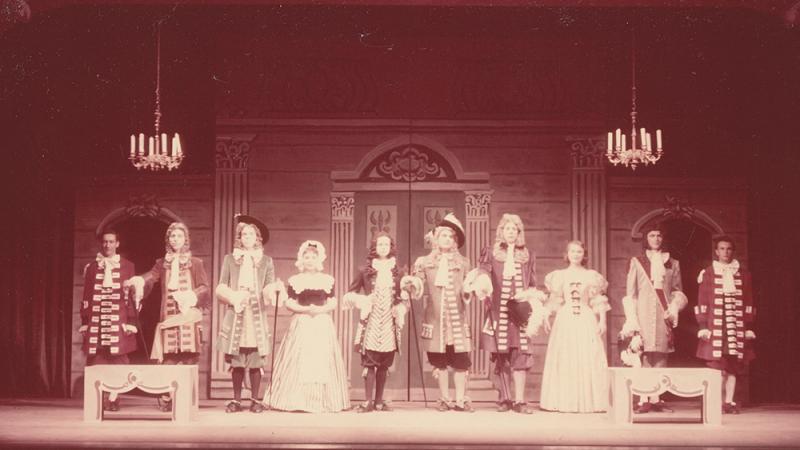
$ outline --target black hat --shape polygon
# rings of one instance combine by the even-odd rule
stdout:
[[[254,217],[248,215],[242,214],[236,214],[235,219],[237,225],[241,223],[252,225],[258,228],[261,235],[262,240],[262,244],[266,244],[269,239],[269,231],[266,225],[262,222]]]
[[[454,214],[448,213],[437,226],[440,227],[448,227],[452,229],[455,234],[458,247],[459,248],[463,247],[466,239],[464,229],[460,221],[456,218]]]

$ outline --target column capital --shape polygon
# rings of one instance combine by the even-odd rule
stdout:
[[[465,211],[467,220],[474,219],[488,219],[489,215],[489,207],[491,203],[491,197],[494,191],[488,190],[482,190],[478,191],[465,191]]]
[[[215,165],[217,169],[247,170],[248,166],[251,144],[256,138],[256,134],[229,134],[216,136],[215,153]]]
[[[334,221],[353,221],[355,203],[354,192],[333,192],[329,195],[331,196],[331,216]]]
[[[605,160],[606,142],[601,135],[599,136],[568,136],[564,139],[570,146],[570,152],[574,169],[586,169],[605,170]]]

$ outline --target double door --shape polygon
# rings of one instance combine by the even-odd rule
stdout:
[[[426,236],[448,212],[452,212],[464,223],[464,193],[456,191],[414,192],[410,191],[360,192],[355,194],[354,226],[354,264],[357,268],[366,264],[370,244],[375,234],[383,231],[391,235],[395,241],[397,250],[397,264],[409,273],[416,258],[430,253],[430,242],[426,242]],[[390,371],[387,381],[385,396],[386,400],[405,401],[421,401],[427,396],[428,401],[438,398],[438,390],[425,354],[422,340],[418,338],[422,322],[423,300],[413,302],[408,313],[399,354],[395,354],[395,362]],[[359,355],[350,346],[344,350],[350,354],[351,398],[364,399],[362,372]],[[358,324],[358,312],[354,311],[351,323]]]

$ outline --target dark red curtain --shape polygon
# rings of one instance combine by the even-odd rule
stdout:
[[[2,313],[0,313],[0,333],[2,345],[2,368],[0,372],[0,397],[69,396],[69,378],[71,355],[71,333],[73,265],[72,257],[73,199],[68,184],[60,180],[47,170],[37,173],[37,161],[27,161],[31,166],[25,168],[26,160],[20,160],[15,172],[4,177],[5,181],[13,181],[12,195],[7,198],[9,210],[17,213],[5,216],[4,222],[3,281]]]

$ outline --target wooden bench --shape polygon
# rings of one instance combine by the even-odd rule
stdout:
[[[199,407],[199,382],[198,367],[194,365],[97,365],[84,368],[84,421],[91,422],[98,422],[103,420],[103,392],[125,393],[137,388],[147,393],[158,394],[170,393],[173,399],[172,420],[178,422],[188,422],[196,419]]]
[[[653,396],[668,392],[683,397],[703,396],[701,413],[703,425],[721,425],[721,375],[720,371],[707,368],[631,368],[615,367],[609,369],[611,386],[610,395],[609,416],[615,424],[628,424],[633,423],[633,395],[646,396]]]

